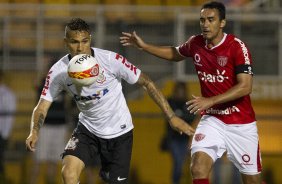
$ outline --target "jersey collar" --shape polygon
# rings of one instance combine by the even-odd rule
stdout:
[[[221,41],[216,45],[211,48],[208,48],[207,43],[207,41],[205,47],[210,50],[212,50],[218,47],[226,40],[227,35],[225,32],[224,35]]]

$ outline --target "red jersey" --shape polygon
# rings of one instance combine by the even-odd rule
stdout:
[[[237,83],[236,75],[240,73],[246,73],[252,75],[252,59],[249,50],[244,43],[233,35],[229,34],[224,34],[224,37],[218,45],[209,49],[206,44],[206,42],[202,35],[193,36],[178,48],[180,54],[187,57],[193,57],[194,63],[200,83],[202,96],[205,97],[212,97],[224,93]],[[255,121],[255,115],[251,103],[250,96],[246,95],[238,99],[224,103],[215,105],[201,113],[202,115],[206,114],[214,116],[227,124],[247,124]]]

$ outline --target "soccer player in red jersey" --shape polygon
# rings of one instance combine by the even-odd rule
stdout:
[[[202,32],[201,34],[192,36],[184,43],[178,47],[166,46],[157,46],[147,43],[134,32],[130,33],[123,32],[120,41],[123,46],[128,46],[132,45],[158,57],[168,60],[178,62],[188,57],[192,57],[200,83],[202,96],[193,96],[193,99],[187,102],[188,110],[192,113],[200,113],[202,116],[193,138],[191,149],[192,156],[191,165],[191,171],[193,179],[193,184],[209,184],[208,178],[214,162],[226,152],[229,160],[240,170],[244,184],[260,184],[261,163],[261,159],[255,115],[251,102],[249,94],[251,93],[253,76],[251,55],[245,43],[233,35],[225,33],[223,30],[226,24],[225,13],[225,6],[219,2],[210,2],[203,5],[200,12],[200,25]]]

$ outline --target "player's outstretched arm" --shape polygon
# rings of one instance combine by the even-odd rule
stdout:
[[[169,122],[171,127],[175,130],[182,134],[183,133],[184,133],[190,136],[194,134],[195,130],[190,126],[183,120],[175,115],[175,114],[169,105],[166,99],[162,93],[156,87],[152,80],[146,75],[142,73],[141,74],[137,83],[143,87],[147,92],[149,95],[161,109],[165,115]]]
[[[42,127],[46,116],[49,108],[50,108],[51,104],[52,103],[48,101],[43,99],[40,99],[36,107],[34,108],[31,119],[30,133],[26,140],[26,147],[28,151],[30,151],[34,152],[35,150],[35,145],[38,139],[38,136],[40,128]]]
[[[164,59],[171,61],[180,61],[184,59],[184,57],[180,55],[177,51],[175,47],[169,46],[158,46],[146,43],[140,36],[139,37],[135,31],[132,33],[122,32],[122,36],[120,38],[120,43],[124,46],[134,46],[151,54]]]

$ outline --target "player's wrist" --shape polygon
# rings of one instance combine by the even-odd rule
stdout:
[[[33,128],[30,130],[30,134],[38,134],[39,133],[39,129],[37,128]]]
[[[167,119],[168,117],[168,120],[170,120],[176,116],[175,113],[170,113],[172,114],[168,115]]]

